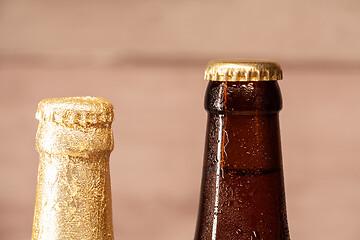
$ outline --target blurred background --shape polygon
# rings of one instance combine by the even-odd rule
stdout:
[[[206,113],[203,107],[203,98],[207,82],[202,79],[207,61],[219,58],[271,59],[281,63],[285,77],[280,83],[284,100],[284,108],[280,114],[288,215],[292,239],[358,240],[360,233],[359,223],[360,207],[360,147],[359,107],[360,69],[360,0],[251,1],[231,0],[185,0],[181,1],[159,0],[152,1],[128,0],[111,1],[79,0],[48,1],[0,0],[0,239],[9,240],[30,239],[37,181],[38,154],[34,148],[37,125],[35,114],[38,102],[44,98],[74,96],[101,96],[112,102],[115,108],[116,120],[113,125],[116,146],[111,156],[111,169],[115,239],[180,240],[193,239],[198,205],[205,135]]]

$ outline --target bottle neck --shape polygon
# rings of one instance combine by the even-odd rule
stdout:
[[[209,114],[209,126],[208,151],[215,146],[217,153],[217,159],[221,159],[221,170],[230,173],[234,171],[238,174],[244,175],[253,173],[270,172],[280,168],[281,164],[280,136],[278,114],[282,107],[282,100],[280,90],[277,82],[273,81],[265,82],[219,82],[211,81],[208,86],[205,99],[205,108]],[[218,136],[215,142],[211,138],[214,134]]]
[[[264,115],[278,113],[282,108],[282,102],[281,93],[277,81],[257,82],[230,82],[210,81],[208,85],[205,97],[205,109],[210,113],[216,114],[239,115]]]
[[[100,239],[113,240],[113,235],[111,197],[110,175],[109,170],[109,158],[110,152],[103,154],[91,155],[87,158],[62,155],[49,154],[44,152],[40,152],[40,157],[36,200],[32,238],[33,240],[42,239],[52,239],[56,240],[75,239]]]
[[[195,239],[257,239],[282,240],[289,239],[287,227],[283,182],[281,152],[278,114],[282,106],[281,95],[277,82],[210,82],[208,86],[205,101],[205,107],[208,112],[208,121],[201,195],[197,231]]]
[[[36,149],[40,152],[45,152],[54,155],[67,155],[75,157],[92,158],[96,155],[101,155],[112,151],[114,146],[113,134],[110,126],[97,126],[83,127],[76,125],[69,126],[63,123],[48,120],[46,121],[40,120],[36,137]]]

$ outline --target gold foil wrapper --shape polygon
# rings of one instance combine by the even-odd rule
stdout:
[[[112,209],[111,198],[111,189],[109,167],[109,157],[113,147],[113,137],[111,127],[113,116],[113,107],[109,102],[101,98],[83,97],[73,98],[47,99],[40,102],[38,110],[37,117],[40,121],[36,139],[36,147],[39,152],[40,157],[32,239],[37,240],[95,240],[104,240],[113,239]]]

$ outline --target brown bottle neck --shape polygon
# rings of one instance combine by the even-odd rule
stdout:
[[[195,236],[195,240],[208,239],[236,239],[243,240],[254,239],[285,240],[289,239],[287,227],[283,183],[279,123],[278,114],[282,107],[281,93],[277,82],[215,82],[209,82],[205,99],[205,108],[208,112],[208,120],[201,196],[197,229]]]
[[[210,81],[208,85],[205,97],[205,108],[209,113],[218,114],[241,115],[260,115],[278,113],[282,108],[282,100],[280,90],[277,81],[257,82],[230,82]]]
[[[205,101],[205,108],[209,113],[209,130],[208,134],[217,135],[217,141],[212,143],[210,136],[208,150],[213,149],[213,144],[217,145],[217,158],[221,158],[221,171],[239,174],[241,175],[266,173],[276,171],[281,168],[281,157],[280,136],[278,114],[282,107],[282,100],[280,90],[277,82],[273,81],[263,82],[214,82],[209,82],[206,94]]]

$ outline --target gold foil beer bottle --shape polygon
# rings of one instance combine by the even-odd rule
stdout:
[[[113,147],[113,136],[111,126],[113,119],[113,106],[106,99],[91,97],[73,97],[69,98],[63,98],[45,99],[39,103],[36,118],[40,121],[36,138],[36,147],[40,156],[37,190],[32,237],[33,240],[108,240],[113,239],[111,193],[109,166],[109,157]]]
[[[208,119],[202,182],[198,220],[195,236],[195,240],[223,240],[227,239],[246,240],[289,240],[289,234],[286,213],[282,162],[279,125],[279,112],[282,107],[281,93],[277,81],[282,79],[282,70],[278,64],[269,62],[251,61],[214,61],[209,63],[205,73],[205,79],[209,81],[205,99],[205,107],[208,113]]]

